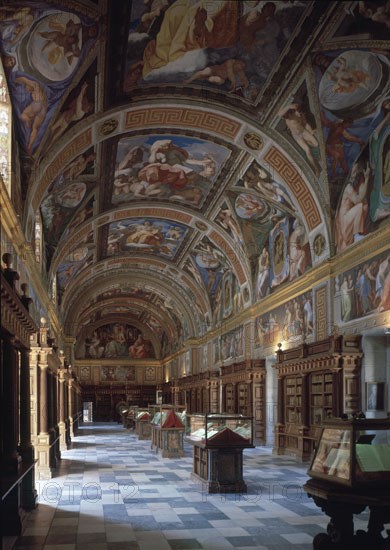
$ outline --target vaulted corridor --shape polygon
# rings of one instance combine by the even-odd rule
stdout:
[[[164,459],[150,450],[150,440],[143,441],[130,431],[117,424],[82,424],[70,450],[63,452],[57,476],[50,480],[37,482],[40,505],[30,515],[23,533],[14,546],[14,550],[131,550],[163,550],[249,548],[282,550],[287,549],[311,550],[313,535],[325,530],[328,519],[307,496],[302,487],[307,479],[307,465],[300,465],[292,458],[271,455],[271,450],[265,447],[244,450],[244,477],[248,486],[248,493],[234,495],[208,494],[200,483],[191,480],[192,460],[192,447],[185,444],[186,457],[179,459]],[[363,513],[355,523],[356,528],[366,523],[366,517]]]

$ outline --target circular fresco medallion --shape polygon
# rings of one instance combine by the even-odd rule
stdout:
[[[245,134],[243,139],[245,144],[249,149],[258,151],[262,149],[264,146],[264,142],[261,136],[258,134],[254,132],[249,132]]]

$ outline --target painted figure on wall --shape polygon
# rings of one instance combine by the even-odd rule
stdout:
[[[346,322],[378,312],[390,309],[390,253],[384,253],[371,259],[371,260],[341,274],[339,279],[335,283],[335,310],[342,322]]]
[[[383,120],[386,114],[385,110],[382,105],[389,94],[389,86],[390,64],[388,58],[382,54],[375,52],[354,50],[332,52],[320,52],[313,57],[313,66],[317,79],[319,100],[321,107],[320,113],[326,147],[328,174],[329,181],[340,185],[365,146],[373,132]]]
[[[257,317],[255,323],[255,347],[273,345],[282,340],[296,342],[313,335],[313,314],[312,295],[308,293],[296,297],[268,313],[268,314]]]
[[[195,262],[196,268],[199,272],[204,285],[213,303],[215,300],[214,309],[218,306],[220,300],[222,300],[222,289],[219,289],[220,283],[224,273],[230,270],[229,264],[223,252],[214,246],[209,239],[205,238],[193,249],[192,254]]]
[[[217,214],[215,220],[223,229],[227,231],[237,245],[243,245],[244,243],[240,228],[238,223],[230,206],[225,202],[224,202]]]
[[[319,159],[320,154],[319,149],[319,144],[314,116],[309,106],[307,85],[304,81],[295,93],[292,99],[279,110],[278,114],[281,120],[277,126],[278,130],[285,133],[293,144],[298,147],[299,152],[303,152],[313,172],[318,176],[321,170]]]
[[[355,40],[364,39],[369,39],[384,40],[388,39],[388,34],[390,26],[390,12],[388,0],[382,0],[378,2],[366,1],[354,1],[345,11],[345,15],[336,32],[334,37],[350,37]]]
[[[91,231],[84,239],[80,240],[64,259],[59,266],[57,272],[58,290],[62,293],[73,277],[82,269],[88,266],[92,262],[95,248],[93,240],[93,234]]]
[[[336,216],[335,230],[337,251],[340,252],[344,250],[350,245],[359,240],[367,233],[367,219],[369,207],[367,197],[369,179],[371,175],[371,169],[368,162],[363,165],[363,161],[358,161],[353,165],[350,176],[344,189]]]
[[[155,357],[154,350],[150,340],[145,339],[141,331],[136,327],[122,323],[111,323],[94,328],[91,334],[78,342],[75,349],[78,350],[79,358],[113,358],[117,357],[144,358],[151,358]]]
[[[64,234],[66,227],[79,206],[81,206],[85,197],[94,184],[91,182],[85,182],[80,181],[76,182],[66,182],[62,184],[49,187],[49,193],[46,198],[42,201],[40,209],[42,217],[46,249],[46,259],[47,269],[49,269],[52,256],[62,235]]]
[[[243,328],[242,326],[224,335],[221,338],[220,359],[225,360],[238,357],[243,355],[244,351],[243,332]]]
[[[2,41],[2,56],[7,58],[7,72],[8,86],[13,103],[18,128],[27,154],[33,156],[40,145],[50,122],[70,84],[78,67],[95,43],[98,33],[98,27],[95,22],[79,14],[62,11],[40,3],[29,6],[8,7],[0,19],[0,29]],[[30,32],[28,40],[23,38]]]
[[[370,160],[373,171],[373,188],[370,197],[370,217],[373,222],[382,220],[390,215],[390,124],[390,99],[386,99],[382,105],[382,110],[386,113],[382,122],[375,130],[370,141]]]

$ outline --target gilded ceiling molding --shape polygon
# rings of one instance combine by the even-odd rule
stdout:
[[[317,341],[325,339],[328,335],[329,320],[328,316],[330,312],[329,308],[327,306],[327,286],[323,285],[315,290],[314,294],[315,312],[316,312],[315,319],[315,336]]]
[[[133,208],[128,208],[124,211],[123,209],[114,211],[112,219],[114,221],[125,219],[129,217],[145,217],[145,216],[162,218],[184,223],[188,225],[190,224],[194,216],[192,214],[186,213],[181,210],[173,208],[157,207],[142,207],[136,206]]]
[[[132,109],[126,112],[124,129],[127,130],[137,129],[140,127],[157,127],[159,128],[168,126],[177,127],[178,125],[214,133],[219,135],[223,138],[229,140],[234,141],[240,130],[241,123],[229,117],[204,109],[177,107],[148,107],[150,108]]]

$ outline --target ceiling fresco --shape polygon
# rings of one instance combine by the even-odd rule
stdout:
[[[222,166],[229,154],[228,150],[219,146],[215,143],[184,136],[160,135],[154,135],[145,137],[121,139],[117,146],[115,169],[111,194],[108,200],[108,207],[140,200],[172,201],[185,205],[201,208],[218,177]]]
[[[130,12],[130,21],[123,90],[127,93],[136,86],[152,84],[173,84],[200,86],[238,95],[253,103],[262,86],[273,69],[282,51],[292,34],[304,10],[305,2],[229,2],[219,0],[191,2],[179,0],[173,3],[168,0],[159,4],[134,2]]]
[[[58,289],[52,294],[67,335],[76,337],[78,358],[161,358],[178,351],[187,339],[221,328],[224,323],[309,273],[312,267],[345,250],[389,220],[390,198],[388,170],[390,93],[388,35],[389,19],[384,2],[249,1],[205,0],[115,0],[5,1],[0,9],[1,54],[14,113],[15,141],[19,150],[21,196],[26,206],[22,216],[28,238],[34,245],[34,229],[38,216],[42,222],[44,278]],[[258,318],[258,342],[275,337],[263,331],[263,320],[274,318],[283,334],[283,315],[297,316],[297,333],[311,334],[311,296],[302,294],[285,306]],[[228,358],[243,335],[232,326],[217,353]]]

